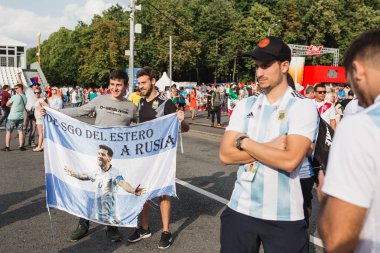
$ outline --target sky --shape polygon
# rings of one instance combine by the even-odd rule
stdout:
[[[27,44],[28,48],[37,46],[37,34],[41,32],[41,41],[48,39],[49,35],[57,30],[61,27],[65,27],[72,30],[80,20],[89,24],[94,14],[100,14],[109,7],[117,3],[125,8],[129,5],[129,0],[41,0],[0,0],[0,34]]]

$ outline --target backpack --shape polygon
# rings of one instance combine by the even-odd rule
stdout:
[[[220,92],[215,91],[212,95],[213,99],[213,104],[214,106],[218,106],[222,105],[222,102]]]
[[[325,173],[327,167],[330,148],[331,146],[334,134],[334,131],[330,125],[324,120],[319,116],[318,133],[315,141],[314,152],[312,158],[309,158],[311,164],[314,170],[314,177],[317,184],[318,182],[318,173],[321,168]]]

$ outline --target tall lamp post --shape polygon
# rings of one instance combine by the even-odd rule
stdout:
[[[279,22],[281,22],[280,18],[279,20],[278,20],[272,24],[270,26],[267,33],[267,36],[270,36],[271,31],[273,27],[277,26]]]
[[[41,46],[40,44],[41,34],[40,31],[37,35],[38,43],[38,48],[37,55],[38,59],[38,63],[41,67]]]

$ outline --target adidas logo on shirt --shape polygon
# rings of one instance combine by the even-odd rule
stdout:
[[[245,118],[254,118],[254,116],[253,112],[251,112],[245,116],[247,117]]]

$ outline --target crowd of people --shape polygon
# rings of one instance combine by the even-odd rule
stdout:
[[[258,252],[261,244],[266,252],[309,252],[309,238],[308,229],[314,178],[318,178],[317,195],[321,205],[318,227],[327,252],[375,252],[380,251],[379,222],[376,218],[379,213],[379,161],[376,156],[380,140],[379,122],[380,88],[379,83],[380,29],[365,32],[358,37],[347,50],[344,63],[347,71],[347,84],[316,84],[305,88],[305,96],[301,95],[289,76],[291,50],[281,39],[269,36],[260,41],[251,54],[256,63],[257,83],[237,84],[201,85],[187,89],[174,85],[160,93],[155,86],[157,78],[154,70],[149,67],[142,68],[137,75],[139,85],[131,94],[127,94],[127,74],[122,70],[111,73],[109,88],[96,90],[77,88],[67,91],[52,87],[43,91],[37,86],[32,87],[34,98],[31,108],[34,108],[34,119],[28,115],[28,98],[24,93],[22,84],[16,84],[13,97],[9,93],[9,86],[2,87],[2,117],[0,123],[6,121],[6,146],[1,150],[10,152],[10,136],[14,128],[18,130],[20,150],[25,150],[25,133],[29,126],[29,145],[34,141],[33,125],[37,125],[38,134],[42,136],[42,120],[44,113],[41,107],[48,106],[71,116],[94,114],[96,126],[129,125],[133,122],[144,122],[176,111],[183,131],[188,131],[188,125],[184,120],[184,110],[190,110],[192,120],[197,117],[197,110],[207,109],[213,127],[217,119],[217,126],[221,126],[220,117],[221,112],[230,110],[231,117],[221,143],[219,156],[222,163],[239,165],[236,182],[230,201],[221,216],[221,252]],[[336,133],[332,146],[326,178],[322,170],[314,172],[311,161],[320,120],[327,122]],[[163,228],[159,248],[164,249],[171,245],[172,239],[169,227],[171,205],[169,196],[160,196],[160,208]],[[128,242],[136,242],[151,236],[150,225],[150,205],[147,201],[140,218],[140,225],[129,238]],[[81,218],[77,228],[69,237],[71,241],[77,241],[88,233],[89,221]],[[127,107],[125,117],[115,117],[104,108],[114,108]],[[116,227],[109,226],[107,232],[111,241],[120,241],[121,237]],[[32,151],[43,151],[42,137]],[[62,109],[63,101],[71,107]]]

